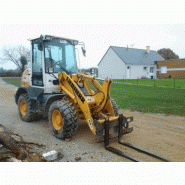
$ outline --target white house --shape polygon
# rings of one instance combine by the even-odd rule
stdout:
[[[122,47],[110,46],[109,48],[101,60],[98,65],[98,73],[99,73],[98,77],[103,79],[107,77],[114,79],[135,79],[144,77],[147,78],[152,78],[150,79],[156,78],[156,72],[155,74],[156,69],[156,65],[155,65],[154,61],[159,61],[164,60],[162,56],[159,55],[156,51],[150,50],[150,46],[147,46],[146,50],[142,49],[138,49],[132,48]]]

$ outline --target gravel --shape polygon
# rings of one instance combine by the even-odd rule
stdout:
[[[40,120],[27,123],[20,120],[18,113],[18,109],[14,99],[14,93],[17,88],[13,85],[8,84],[0,78],[0,123],[15,134],[22,136],[23,140],[29,142],[35,142],[46,146],[46,149],[39,149],[37,152],[43,153],[47,148],[47,151],[54,150],[61,152],[64,156],[59,162],[118,162],[130,161],[105,150],[103,143],[96,143],[96,137],[91,132],[86,123],[82,122],[79,123],[79,129],[74,137],[68,141],[60,140],[54,137],[51,132],[47,120],[40,119]],[[129,124],[134,127],[134,131],[127,135],[123,136],[123,139],[128,142],[167,157],[172,161],[185,161],[185,132],[184,127],[185,121],[185,117],[175,116],[168,116],[160,114],[150,114],[148,113],[144,114],[140,112],[132,112],[128,110],[119,110],[119,112],[128,117],[133,116],[135,120]],[[124,146],[120,149],[146,161],[156,161],[147,157],[137,153]],[[119,144],[113,143],[112,145],[119,148]]]

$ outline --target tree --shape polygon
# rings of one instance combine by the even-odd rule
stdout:
[[[22,54],[20,58],[20,62],[22,65],[22,73],[25,69],[25,65],[27,64],[27,60],[25,56],[23,55]]]
[[[3,50],[3,56],[5,57],[1,59],[3,60],[10,61],[14,63],[21,71],[22,72],[24,71],[25,67],[25,66],[29,60],[30,56],[30,51],[26,48],[25,47],[20,45],[20,46],[10,48],[6,48],[6,46]]]
[[[172,51],[172,50],[168,48],[164,48],[157,51],[157,53],[161,55],[165,60],[175,59],[179,59],[179,56]]]
[[[2,66],[0,69],[0,73],[4,72],[4,70]]]

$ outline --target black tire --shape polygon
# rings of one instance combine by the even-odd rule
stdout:
[[[111,98],[111,101],[115,115],[116,116],[118,116],[118,106],[114,100],[115,99]],[[118,121],[116,121],[115,124],[117,126],[113,126],[113,128],[114,132],[118,133],[118,129],[119,129],[117,125],[118,125]]]
[[[23,93],[25,94],[21,94],[18,100],[18,107],[19,113],[21,120],[28,122],[32,121],[36,119],[38,115],[37,113],[38,109],[38,105],[36,101],[34,100],[29,99],[29,97],[27,93]],[[24,103],[25,103],[26,109],[26,111],[24,111],[21,108]],[[23,111],[25,113],[23,115]]]
[[[114,100],[115,99],[111,98],[111,101],[115,115],[116,116],[118,116],[118,106]]]
[[[77,120],[78,122],[76,111],[73,105],[69,101],[65,100],[60,100],[53,102],[50,107],[48,115],[49,120],[49,124],[54,136],[60,139],[63,139],[70,138],[74,135],[77,130],[78,126],[77,125]],[[56,125],[53,120],[55,118],[51,117],[57,112],[58,115],[60,113],[59,117],[61,114],[62,121],[61,125],[57,126]]]

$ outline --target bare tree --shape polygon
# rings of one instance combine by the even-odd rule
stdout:
[[[161,55],[165,60],[175,59],[179,59],[179,56],[173,52],[174,51],[168,48],[164,48],[157,51],[157,53]]]
[[[20,62],[22,65],[22,73],[25,69],[25,65],[27,64],[27,58],[23,55],[22,54],[20,58]]]
[[[4,58],[0,58],[3,60],[10,61],[14,63],[21,71],[22,72],[24,71],[25,67],[25,66],[29,60],[30,56],[30,50],[26,48],[25,47],[20,45],[20,46],[9,48],[4,47],[3,52],[3,54]]]

